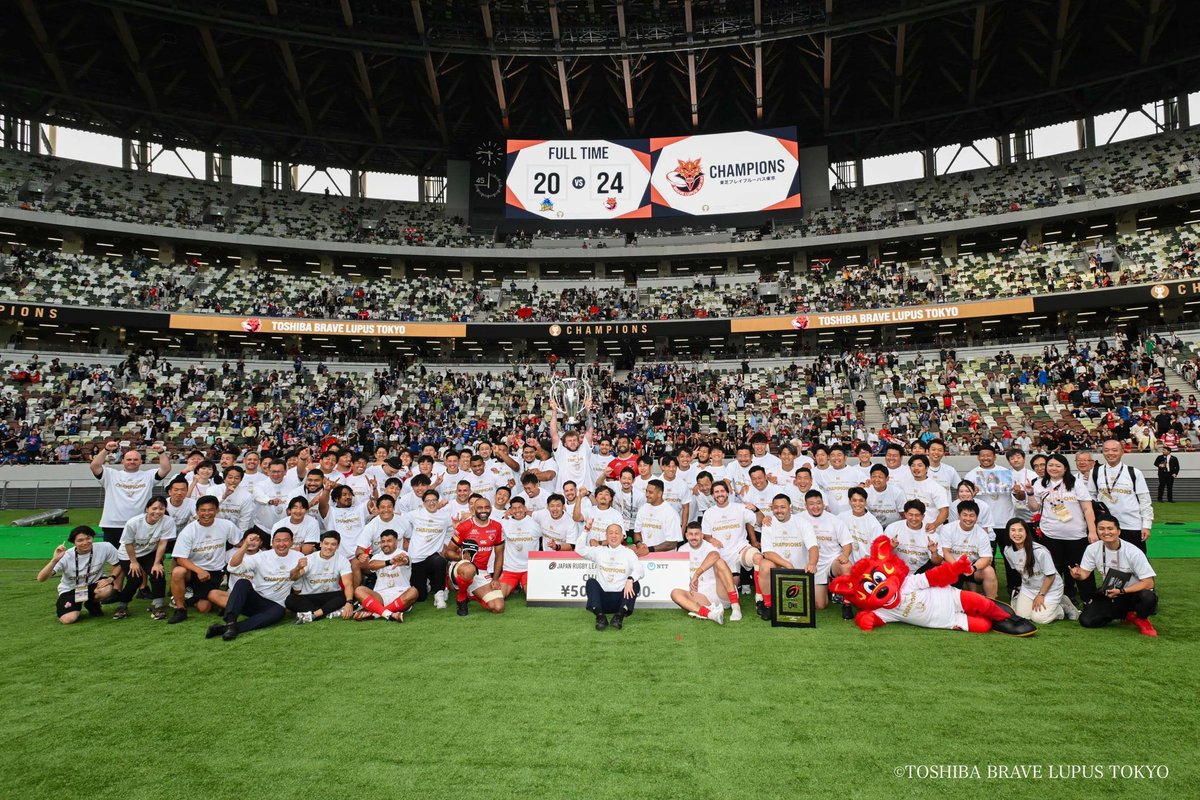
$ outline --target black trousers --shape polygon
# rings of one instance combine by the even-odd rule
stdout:
[[[1005,577],[1006,589],[1005,599],[1011,597],[1012,592],[1019,589],[1022,584],[1021,576],[1019,571],[1011,567],[1004,556],[1004,551],[1011,543],[1008,533],[1006,528],[994,528],[995,544],[1000,553],[999,560],[992,563],[1002,563]]]
[[[264,598],[254,590],[250,580],[240,580],[230,593],[224,616],[226,623],[237,623],[237,630],[242,633],[249,631],[270,626],[283,620],[285,610],[282,605]],[[238,617],[243,615],[248,618],[238,623]]]
[[[1159,502],[1163,501],[1165,491],[1168,502],[1173,502],[1173,487],[1175,476],[1168,473],[1159,473],[1158,478],[1158,483],[1157,498]]]
[[[1070,566],[1078,566],[1089,543],[1087,537],[1071,540],[1061,540],[1043,536],[1040,543],[1044,545],[1050,553],[1057,571],[1062,577],[1064,584],[1064,595],[1074,603],[1081,597],[1085,600],[1094,593],[1094,577],[1088,578],[1089,587],[1084,587],[1071,576]]]
[[[411,564],[410,585],[418,591],[417,603],[425,601],[428,595],[446,589],[447,570],[449,566],[447,560],[439,553],[435,553],[421,561]]]
[[[633,598],[625,598],[622,591],[606,592],[595,578],[589,578],[586,583],[587,609],[594,614],[605,613],[620,613],[625,616],[632,614],[636,600],[640,593],[640,584],[635,581],[633,585],[634,594]]]
[[[123,527],[102,527],[101,530],[104,541],[120,549],[119,543],[121,535],[123,531]]]
[[[153,599],[162,599],[166,593],[166,576],[165,567],[162,576],[155,577],[151,572],[155,557],[155,553],[150,553],[144,556],[138,557],[137,562],[148,580],[151,593]],[[127,574],[121,591],[116,594],[116,600],[121,603],[128,603],[134,598],[142,583],[141,579],[132,579],[128,572],[132,562],[121,560],[120,565]]]
[[[1131,611],[1140,618],[1147,619],[1156,612],[1158,599],[1154,590],[1144,590],[1112,598],[1097,593],[1084,607],[1079,620],[1081,626],[1088,628],[1104,627],[1114,620],[1121,620]]]
[[[343,607],[346,603],[344,592],[336,590],[334,591],[309,594],[290,594],[285,602],[285,609],[297,613],[321,611],[323,615],[327,615]]]
[[[1140,529],[1122,529],[1120,533],[1120,538],[1132,544],[1144,553],[1147,552],[1146,544],[1142,537]]]

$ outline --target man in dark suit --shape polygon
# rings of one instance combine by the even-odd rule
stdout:
[[[1157,469],[1158,481],[1158,501],[1162,503],[1165,491],[1168,502],[1173,502],[1173,483],[1180,470],[1178,459],[1172,455],[1170,447],[1164,446],[1161,453],[1156,459],[1154,463]]]

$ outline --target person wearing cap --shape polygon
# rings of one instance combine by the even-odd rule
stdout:
[[[110,600],[114,594],[112,580],[103,577],[104,566],[116,567],[119,561],[117,548],[107,542],[95,542],[96,532],[89,526],[78,526],[71,531],[68,537],[69,548],[66,544],[59,544],[52,557],[37,575],[38,582],[45,582],[52,574],[61,575],[56,603],[56,615],[62,624],[72,624],[79,620],[84,609],[94,618],[102,615],[101,603]]]
[[[1158,599],[1155,590],[1155,573],[1143,551],[1122,537],[1122,530],[1117,519],[1111,515],[1101,514],[1096,516],[1096,531],[1100,540],[1087,546],[1079,565],[1071,567],[1071,575],[1085,590],[1092,586],[1092,576],[1095,571],[1100,573],[1102,584],[1099,590],[1088,599],[1079,617],[1080,626],[1087,628],[1103,627],[1115,620],[1122,620],[1136,626],[1142,635],[1157,636],[1157,632],[1149,619],[1157,609]]]

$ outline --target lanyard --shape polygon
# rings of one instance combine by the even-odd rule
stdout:
[[[1104,574],[1107,575],[1110,570],[1115,570],[1120,571],[1120,560],[1122,548],[1119,545],[1116,551],[1116,559],[1115,564],[1110,567],[1107,560],[1109,547],[1105,546],[1103,548],[1103,560]]]
[[[90,585],[90,569],[95,553],[94,549],[89,552],[89,557],[83,575],[84,580],[83,585]],[[80,572],[79,567],[79,553],[76,549],[74,556],[75,568],[75,578],[77,586],[79,585]]]
[[[1105,464],[1102,468],[1102,472],[1105,480],[1106,490],[1106,494],[1111,497],[1113,492],[1114,487],[1120,480],[1123,467],[1118,465],[1116,478],[1114,482],[1109,472],[1109,467]]]

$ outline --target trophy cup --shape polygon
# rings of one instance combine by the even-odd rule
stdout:
[[[592,390],[588,383],[578,378],[553,378],[550,387],[550,395],[557,405],[559,415],[563,417],[566,426],[576,427],[586,414],[586,409],[592,399]]]

